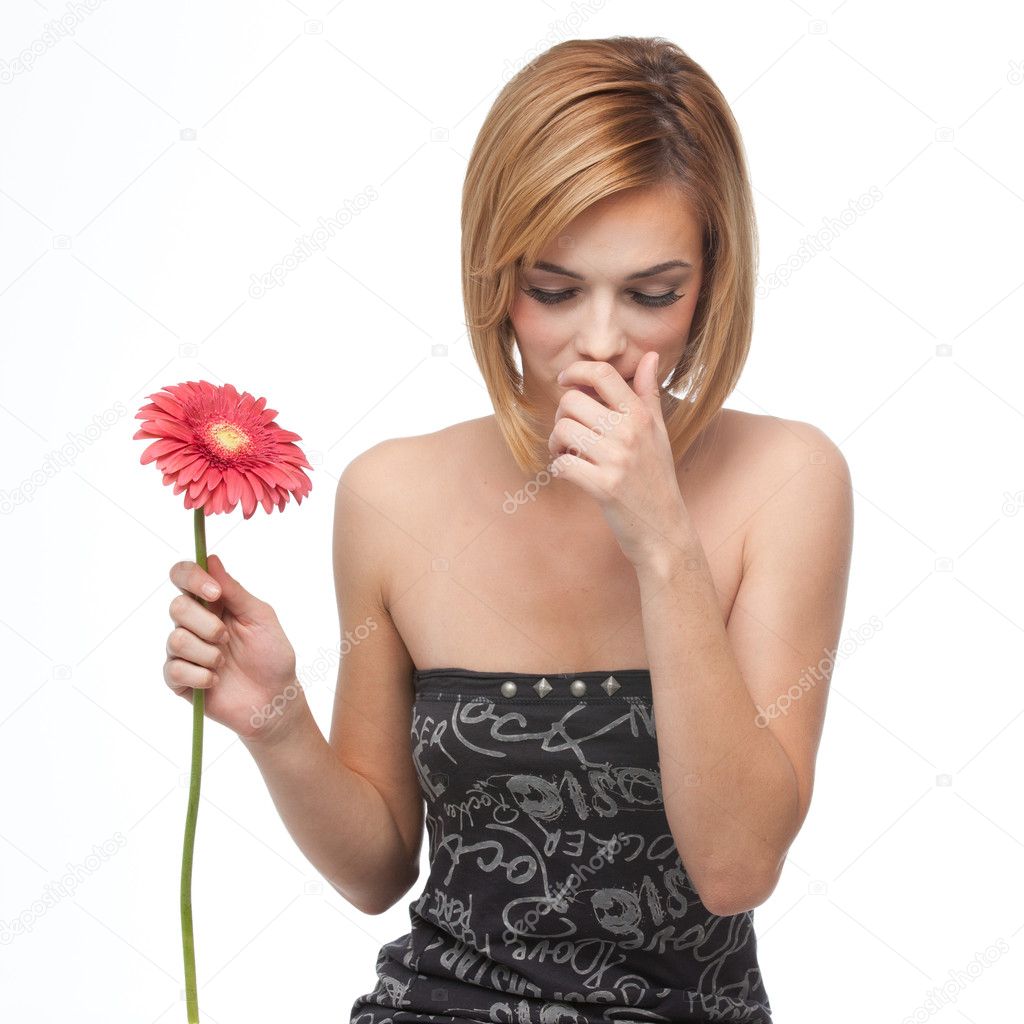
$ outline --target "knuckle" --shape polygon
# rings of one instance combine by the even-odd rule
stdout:
[[[651,425],[654,421],[653,414],[645,407],[641,406],[633,412],[633,418],[630,425],[638,429],[645,429]]]
[[[170,634],[168,638],[168,647],[176,653],[184,652],[191,634],[187,630],[178,625]]]

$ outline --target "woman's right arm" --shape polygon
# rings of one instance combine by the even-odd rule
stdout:
[[[330,743],[317,725],[295,674],[294,654],[271,606],[251,595],[226,572],[218,556],[210,556],[207,574],[193,562],[178,563],[170,574],[185,596],[172,601],[171,614],[178,626],[169,642],[165,679],[174,692],[190,700],[193,686],[206,688],[206,715],[234,729],[252,754],[284,824],[306,857],[342,896],[363,913],[378,915],[393,905],[417,881],[422,833],[422,799],[412,762],[409,738],[412,662],[379,597],[387,552],[381,537],[379,513],[370,505],[386,471],[379,456],[386,442],[354,459],[343,473],[336,492],[333,560],[342,638],[361,637],[342,656]],[[212,579],[222,590],[206,609],[193,598]],[[370,702],[370,712],[359,715],[359,704]]]
[[[411,874],[405,856],[405,849],[385,801],[372,784],[344,764],[329,744],[306,706],[279,736],[243,738],[261,773],[280,816],[293,839],[313,866],[348,902],[365,914],[378,914],[390,908],[415,882],[417,874]]]
[[[347,900],[366,914],[384,913],[417,882],[423,831],[423,800],[412,758],[410,736],[413,663],[383,601],[386,570],[396,550],[395,525],[386,510],[404,473],[395,474],[401,439],[384,441],[355,458],[342,473],[336,492],[333,537],[333,566],[342,648],[329,741],[325,740],[300,696],[300,712],[281,736],[268,735],[245,741],[262,773],[285,824],[308,858]]]

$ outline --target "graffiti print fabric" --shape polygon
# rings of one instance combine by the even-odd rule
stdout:
[[[725,1021],[773,1024],[758,962],[752,911],[723,917],[709,913],[692,886],[671,836],[663,803],[650,673],[643,669],[541,675],[446,668],[416,671],[411,733],[412,755],[425,802],[430,871],[423,892],[409,904],[411,929],[378,950],[375,988],[354,1000],[350,1024],[598,1024]]]

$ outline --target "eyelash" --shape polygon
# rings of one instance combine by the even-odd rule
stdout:
[[[639,293],[632,293],[635,301],[640,305],[650,308],[661,308],[671,305],[684,296],[671,291],[662,295],[650,296]],[[567,301],[574,289],[568,289],[557,292],[550,292],[535,288],[527,288],[523,291],[543,304],[552,305]]]

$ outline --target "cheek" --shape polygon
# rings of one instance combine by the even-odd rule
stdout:
[[[546,312],[542,305],[522,295],[513,302],[510,315],[513,330],[522,351],[542,356],[559,351],[563,344],[563,340],[560,336],[556,319]]]
[[[659,371],[663,382],[681,357],[690,333],[690,327],[697,302],[688,295],[657,316],[649,319],[647,328],[643,332],[642,348],[647,351],[654,350],[659,354]]]
[[[652,316],[645,316],[639,322],[645,338],[646,347],[655,348],[661,351],[667,351],[678,347],[681,339],[687,334],[693,318],[696,303],[688,296]]]

